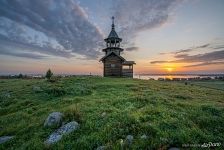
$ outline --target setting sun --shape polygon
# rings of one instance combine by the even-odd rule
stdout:
[[[168,72],[172,72],[174,68],[168,67],[170,68],[165,68]]]
[[[165,71],[170,73],[175,71],[175,69],[176,71],[178,66],[179,65],[175,64],[166,63],[166,65],[165,63],[163,67],[162,67]]]

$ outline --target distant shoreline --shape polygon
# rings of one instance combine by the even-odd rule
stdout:
[[[214,74],[215,73],[211,74],[198,74],[189,73],[185,74],[136,74],[136,76],[140,75],[141,76],[224,76],[224,73],[220,73]]]
[[[132,77],[136,79],[150,80],[169,81],[194,81],[213,80],[223,80],[224,78],[224,73],[214,74],[195,74],[190,73],[186,74],[136,74]],[[45,78],[45,74],[12,74],[10,75],[0,75],[0,79],[39,79],[43,79]],[[70,77],[92,77],[90,76],[99,77],[103,77],[102,75],[88,74],[55,74],[54,76],[59,78]]]
[[[224,76],[224,73],[215,73],[209,74],[211,73],[179,73],[167,74],[163,73],[165,74],[159,74],[155,73],[149,74],[145,73],[147,74],[133,74],[136,76]],[[54,74],[57,76],[102,76],[104,75],[98,74]],[[38,73],[34,74],[30,73],[21,73],[22,75],[33,76],[43,76],[46,74]],[[4,73],[6,74],[0,74],[0,76],[15,76],[21,74],[19,73],[15,73],[11,74],[9,73],[10,74]]]

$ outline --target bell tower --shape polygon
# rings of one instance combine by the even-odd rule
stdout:
[[[106,42],[106,48],[102,50],[104,51],[106,55],[111,52],[113,52],[119,55],[120,55],[120,52],[124,50],[121,47],[120,49],[120,44],[122,40],[117,34],[115,30],[114,19],[114,17],[112,17],[112,26],[111,31],[106,39],[103,40]]]
[[[106,48],[105,48],[101,51],[105,52],[105,56],[100,59],[100,61],[102,61],[104,66],[104,70],[103,71],[104,77],[113,77],[111,76],[120,77],[133,77],[133,64],[135,64],[135,62],[133,61],[126,61],[120,54],[123,50],[120,46],[120,44],[122,41],[121,37],[120,39],[119,37],[115,30],[114,17],[112,17],[112,23],[111,30],[107,38],[103,40],[106,42]]]

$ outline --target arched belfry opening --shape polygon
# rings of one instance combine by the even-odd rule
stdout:
[[[112,17],[112,23],[111,30],[107,38],[103,40],[106,42],[106,48],[105,48],[101,51],[105,52],[105,56],[100,59],[101,62],[102,60],[104,67],[104,73],[103,71],[104,77],[114,76],[121,77],[133,77],[133,65],[136,63],[133,61],[126,61],[121,55],[121,53],[124,49],[121,48],[121,44],[122,40],[118,35],[115,30],[114,17]]]

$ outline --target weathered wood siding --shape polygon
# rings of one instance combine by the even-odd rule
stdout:
[[[117,56],[113,54],[111,55],[104,60],[104,75],[105,77],[110,76],[120,76],[118,77],[122,76],[122,60]],[[114,65],[112,68],[111,64],[115,64]]]
[[[133,78],[133,68],[131,69],[122,69],[122,76],[125,77],[129,77]]]

